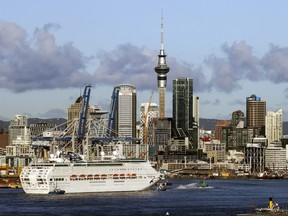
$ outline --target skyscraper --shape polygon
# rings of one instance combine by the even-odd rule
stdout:
[[[197,128],[197,124],[194,117],[199,115],[193,114],[193,80],[190,78],[181,78],[173,80],[173,136],[178,137],[188,137],[192,149],[197,149],[198,145],[197,136],[198,132]],[[199,100],[195,100],[195,102],[197,101]]]
[[[132,85],[128,84],[121,84],[123,85],[116,86],[114,89],[112,97],[112,104],[111,108],[110,113],[112,113],[112,117],[109,118],[113,120],[110,127],[114,130],[112,136],[125,137],[136,137],[136,87]]]
[[[165,118],[165,96],[166,92],[167,74],[170,69],[167,65],[166,62],[166,55],[164,49],[164,39],[163,20],[163,15],[161,18],[161,44],[160,51],[158,57],[158,63],[156,67],[155,66],[155,71],[157,74],[158,85],[159,101],[159,107],[160,113],[159,111],[160,117],[161,118]]]
[[[266,101],[262,101],[261,98],[262,97],[259,97],[254,94],[250,95],[252,96],[246,98],[246,124],[247,128],[256,128],[260,129],[260,134],[256,134],[259,135],[265,135],[265,126],[266,106]]]
[[[276,141],[280,141],[282,137],[283,133],[283,129],[282,124],[283,124],[282,117],[282,109],[280,109],[276,112],[270,111],[267,112],[266,119],[266,123],[265,127],[266,137],[268,140],[268,144],[269,146],[271,142]]]

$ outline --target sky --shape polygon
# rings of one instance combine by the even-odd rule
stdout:
[[[101,106],[105,110],[109,109],[113,87],[122,84],[131,84],[137,87],[137,104],[148,102],[153,91],[152,102],[158,103],[157,75],[154,70],[157,63],[160,46],[161,18],[163,12],[164,32],[164,47],[167,55],[166,60],[170,70],[167,76],[166,109],[166,117],[172,117],[172,81],[177,78],[184,77],[192,78],[194,95],[199,96],[200,118],[230,119],[232,111],[241,110],[246,113],[245,99],[254,93],[267,103],[267,111],[283,110],[283,120],[288,121],[288,42],[287,13],[288,1],[284,0],[232,0],[176,0],[120,0],[51,0],[47,1],[29,0],[0,0],[1,13],[0,20],[0,120],[11,120],[16,113],[38,118],[67,118],[67,108],[83,93],[85,85],[92,85],[90,104]]]

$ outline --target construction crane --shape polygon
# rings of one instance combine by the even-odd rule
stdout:
[[[148,104],[147,109],[143,110],[145,111],[143,117],[144,121],[143,119],[143,144],[147,144],[147,139],[148,135],[147,130],[148,132],[148,116],[150,109],[151,104],[153,96],[153,92],[154,93],[152,90],[150,97],[150,99]]]

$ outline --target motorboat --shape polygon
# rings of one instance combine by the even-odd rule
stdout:
[[[203,181],[200,181],[197,185],[198,188],[205,188],[210,186],[205,182]]]

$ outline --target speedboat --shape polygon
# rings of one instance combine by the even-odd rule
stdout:
[[[200,181],[197,185],[198,188],[205,188],[210,186],[205,182],[203,181]]]

